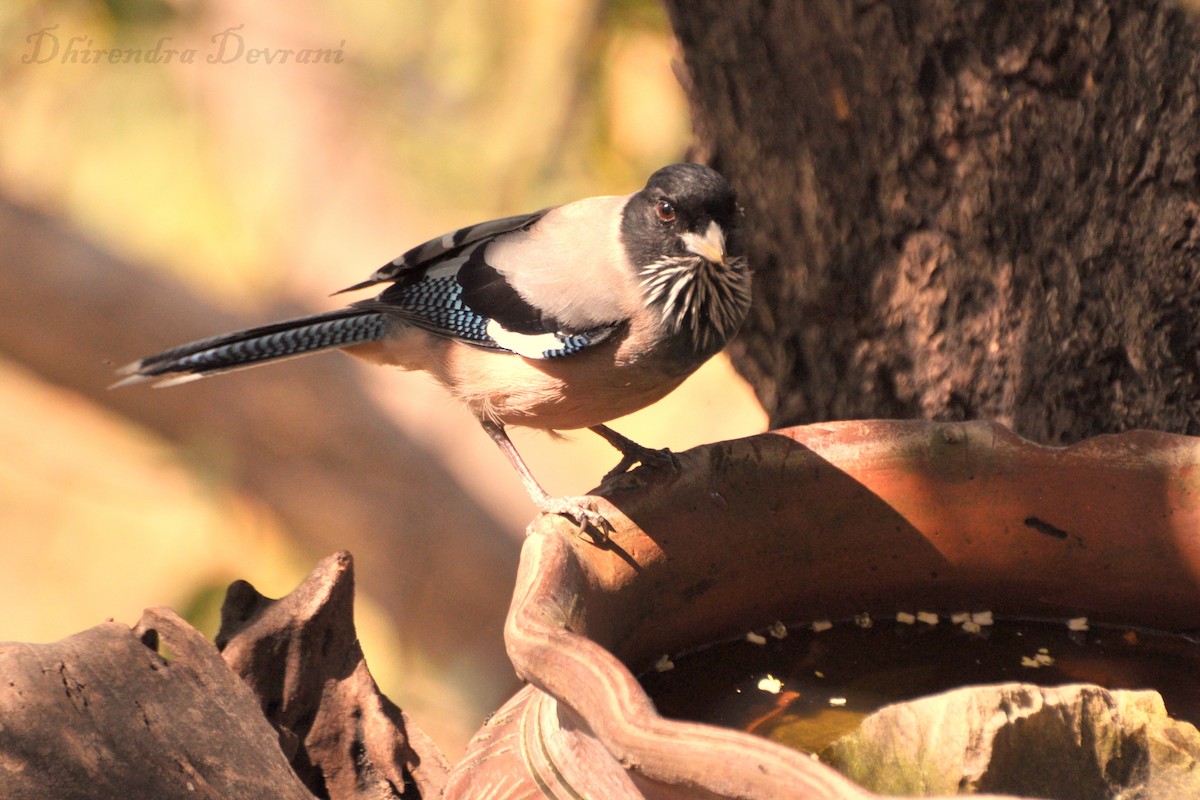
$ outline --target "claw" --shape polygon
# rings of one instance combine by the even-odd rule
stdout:
[[[594,506],[589,497],[547,497],[538,504],[540,512],[547,514],[559,514],[575,521],[580,536],[588,535],[597,545],[609,542],[609,535],[614,529],[610,522]]]

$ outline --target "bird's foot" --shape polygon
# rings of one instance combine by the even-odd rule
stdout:
[[[678,471],[679,465],[678,459],[672,451],[666,448],[660,449],[652,449],[630,442],[630,446],[622,449],[622,457],[618,464],[603,477],[602,482],[606,481],[629,472],[635,464],[657,469],[669,468],[673,471]]]
[[[576,523],[580,537],[586,534],[597,544],[606,544],[614,527],[595,506],[594,501],[589,497],[555,497],[547,496],[538,502],[538,509],[545,514],[556,514],[568,517]]]
[[[605,425],[596,425],[589,429],[604,439],[623,454],[620,462],[603,477],[602,482],[627,473],[634,465],[639,463],[646,467],[659,468],[669,467],[676,473],[680,467],[674,454],[668,449],[654,449],[643,446]]]

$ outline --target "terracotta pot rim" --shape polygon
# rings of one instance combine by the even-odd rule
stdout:
[[[1164,601],[1164,618],[1200,620],[1200,505],[1189,500],[1200,487],[1200,439],[1146,431],[1098,437],[1069,447],[1042,447],[1021,439],[997,424],[860,421],[806,426],[698,448],[683,455],[678,479],[645,478],[645,487],[619,482],[596,493],[617,530],[612,551],[586,544],[564,519],[543,518],[531,526],[505,631],[509,653],[519,675],[578,714],[616,760],[654,782],[703,789],[719,797],[768,797],[783,792],[806,797],[874,797],[808,756],[746,733],[661,718],[631,671],[598,640],[641,666],[652,651],[638,626],[656,633],[654,615],[687,620],[689,603],[664,600],[692,590],[693,601],[716,617],[726,604],[720,591],[687,573],[705,562],[694,551],[723,535],[738,552],[724,554],[770,571],[773,546],[790,548],[789,557],[803,559],[811,549],[813,583],[825,575],[854,575],[852,562],[828,541],[840,508],[852,525],[879,518],[907,527],[897,533],[883,525],[844,537],[856,547],[872,549],[865,557],[899,558],[897,571],[938,566],[938,576],[916,575],[911,583],[883,575],[881,592],[923,594],[922,581],[952,597],[962,596],[962,585],[981,579],[991,597],[1016,598],[1033,585],[1048,596],[1029,600],[1029,607],[1055,607],[1075,576],[1102,569],[1110,572],[1080,599],[1085,604],[1114,591],[1117,605],[1138,599],[1137,570],[1175,564],[1189,585]],[[1119,559],[1138,555],[1121,551],[1121,501],[1132,497],[1161,503],[1159,520],[1141,529],[1137,541],[1145,566],[1122,565]],[[958,513],[971,522],[963,531],[945,530],[946,507],[961,503]],[[713,578],[746,576],[718,558]],[[736,526],[769,527],[766,544]],[[863,603],[878,599],[869,586],[859,593]],[[1104,507],[1085,510],[1079,497]],[[1075,516],[1053,514],[1070,504]],[[783,535],[796,522],[801,532]],[[1036,566],[1046,556],[1059,562]],[[978,495],[983,512],[969,501]],[[693,528],[685,535],[670,527]]]

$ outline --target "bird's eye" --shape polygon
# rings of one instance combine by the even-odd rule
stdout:
[[[677,214],[675,207],[668,200],[659,200],[655,207],[656,214],[661,221],[668,223],[675,221]]]

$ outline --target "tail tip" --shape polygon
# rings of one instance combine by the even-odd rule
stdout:
[[[109,391],[132,385],[158,380],[153,384],[153,388],[162,388],[190,382],[206,377],[204,373],[196,372],[187,372],[164,377],[160,374],[147,374],[142,371],[144,367],[144,361],[136,361],[116,370],[116,374],[123,377],[108,386]]]
[[[126,386],[144,382],[150,380],[150,376],[146,375],[141,372],[144,364],[144,360],[137,360],[115,370],[116,375],[123,377],[108,386],[109,391]]]

